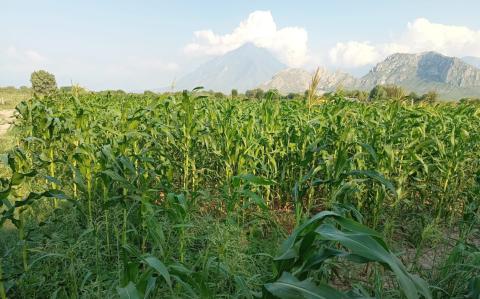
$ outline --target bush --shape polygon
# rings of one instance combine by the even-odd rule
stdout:
[[[386,99],[387,95],[387,93],[384,87],[380,85],[376,85],[371,91],[369,95],[369,99],[372,100],[381,100]]]
[[[49,95],[53,93],[57,90],[57,84],[54,75],[43,70],[32,72],[30,82],[31,80],[32,87],[34,94],[38,95],[43,96]]]
[[[402,87],[395,85],[385,85],[384,88],[387,94],[388,99],[397,100],[402,100],[405,96],[406,92],[405,91]]]
[[[420,99],[421,102],[432,103],[436,102],[438,99],[438,93],[434,91],[429,91],[428,93],[423,95]]]
[[[258,89],[248,90],[247,90],[245,94],[247,98],[252,98],[261,99],[265,96],[265,92],[261,89],[257,88]]]

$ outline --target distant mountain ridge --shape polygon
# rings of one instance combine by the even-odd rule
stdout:
[[[194,71],[176,82],[175,89],[191,89],[198,86],[203,86],[206,90],[210,89],[229,93],[233,88],[243,92],[248,89],[254,88],[262,82],[269,80],[274,74],[287,67],[277,60],[268,50],[257,47],[250,43],[247,43],[239,48],[223,55],[215,58],[202,65]]]
[[[464,97],[480,97],[480,69],[458,58],[450,57],[434,52],[426,52],[417,54],[403,54],[399,53],[388,56],[385,60],[379,63],[366,75],[358,79],[348,74],[337,71],[333,72],[325,69],[321,71],[319,90],[330,91],[340,86],[346,89],[370,90],[376,85],[393,84],[403,87],[408,91],[412,91],[421,94],[434,90],[443,98],[458,99]],[[272,79],[258,86],[265,89],[278,89],[281,93],[298,92],[307,88],[312,76],[307,76],[308,72],[298,70],[284,70],[275,75]]]
[[[466,63],[458,58],[445,56],[435,52],[427,52],[418,54],[394,54],[388,57],[382,62],[378,64],[365,76],[361,80],[361,84],[369,87],[379,84],[396,84],[413,79],[417,79],[426,82],[434,82],[443,83],[458,87],[467,87],[480,86],[480,70]]]
[[[390,55],[384,60],[376,65],[363,77],[357,78],[347,73],[320,68],[320,80],[318,89],[322,91],[332,91],[340,87],[347,89],[371,90],[375,85],[392,84],[400,86],[410,92],[421,94],[434,90],[444,99],[459,99],[463,97],[480,97],[480,69],[475,66],[480,64],[480,58],[470,57],[459,58],[446,56],[435,52],[424,52],[416,54],[408,54],[398,53]],[[243,92],[249,89],[260,88],[265,90],[276,89],[284,95],[291,92],[302,93],[307,89],[313,73],[300,68],[289,68],[276,59],[268,50],[257,47],[250,42],[221,56],[215,58],[200,66],[196,70],[177,81],[175,86],[175,90],[190,89],[201,85],[206,89],[228,93],[233,89]]]
[[[259,88],[266,90],[271,89],[277,89],[280,93],[284,94],[292,92],[299,93],[304,92],[309,86],[313,74],[303,69],[295,68],[290,68],[281,71],[275,75],[272,79],[260,85]],[[330,71],[325,68],[319,68],[320,79],[319,86],[319,90],[326,91],[333,90],[340,86],[348,88],[355,88],[359,85],[359,80],[351,75],[340,71]]]
[[[361,78],[360,85],[363,89],[369,89],[379,84],[393,84],[404,87],[406,90],[418,93],[425,93],[433,89],[443,97],[449,97],[456,98],[468,96],[480,96],[480,69],[466,63],[462,60],[458,58],[446,56],[435,52],[425,52],[417,54],[395,54],[391,55],[374,67],[368,74]]]

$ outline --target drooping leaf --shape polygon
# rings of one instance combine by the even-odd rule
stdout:
[[[140,294],[136,287],[134,283],[130,281],[125,287],[121,288],[122,287],[117,287],[117,292],[120,298],[121,299],[139,299],[143,298]]]
[[[325,284],[315,285],[312,281],[308,280],[301,281],[291,274],[285,271],[278,280],[272,283],[265,284],[266,290],[277,298],[284,299],[348,299],[344,294]]]
[[[147,265],[148,265],[158,272],[165,280],[170,287],[171,285],[171,281],[170,274],[166,266],[157,258],[153,256],[148,256],[143,259]]]

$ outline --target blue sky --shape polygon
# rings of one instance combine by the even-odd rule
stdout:
[[[152,89],[167,86],[174,80],[214,56],[222,54],[248,42],[267,48],[283,62],[293,67],[312,68],[317,65],[343,69],[358,74],[394,52],[414,52],[434,50],[453,56],[480,56],[480,1],[352,1],[198,1],[20,1],[0,1],[0,86],[13,85],[28,85],[29,74],[35,69],[44,68],[54,73],[60,85],[78,83],[91,89],[121,88],[128,90]]]

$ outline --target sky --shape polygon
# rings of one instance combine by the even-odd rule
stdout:
[[[30,73],[35,70],[44,69],[55,74],[59,86],[78,84],[92,90],[121,89],[132,91],[163,88],[208,60],[237,48],[249,42],[266,49],[288,66],[310,69],[320,66],[348,71],[358,76],[394,52],[413,53],[433,50],[449,56],[480,56],[480,1],[411,0],[287,1],[254,0],[234,1],[181,1],[73,0],[67,1],[39,0],[0,0],[0,86],[28,86]]]

